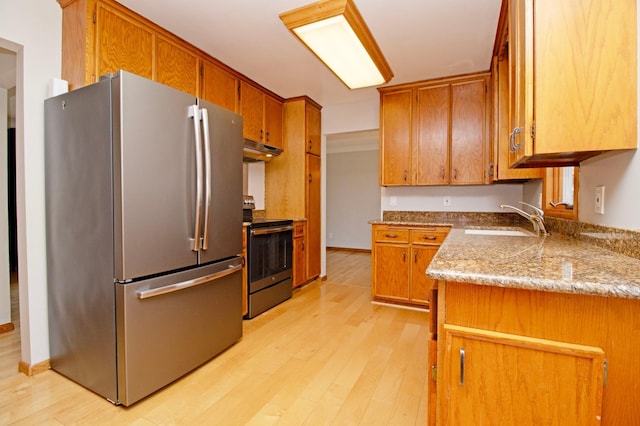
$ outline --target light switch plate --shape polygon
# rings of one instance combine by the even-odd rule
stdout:
[[[603,186],[599,186],[595,188],[595,203],[594,205],[596,214],[604,214],[604,207],[605,187]]]

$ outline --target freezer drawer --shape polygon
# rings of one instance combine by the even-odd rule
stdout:
[[[236,342],[242,336],[242,283],[241,260],[240,257],[184,272],[128,284],[116,284],[118,391],[118,403],[129,405],[163,387],[212,358]]]

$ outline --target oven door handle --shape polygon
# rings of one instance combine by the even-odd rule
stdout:
[[[230,265],[227,269],[206,276],[169,285],[157,288],[139,291],[137,293],[138,299],[145,299],[185,289],[196,286],[219,279],[239,271],[243,268],[243,264],[238,264],[234,265]]]
[[[264,235],[269,234],[289,231],[294,229],[294,225],[288,225],[286,226],[276,227],[264,228],[254,229],[250,231],[251,235]]]

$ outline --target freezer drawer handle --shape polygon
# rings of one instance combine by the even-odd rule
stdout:
[[[199,278],[152,289],[137,291],[137,297],[141,300],[185,289],[209,282],[224,277],[241,270],[243,266],[240,263],[235,265],[231,265],[225,270]]]
[[[210,213],[211,203],[212,181],[210,138],[209,127],[208,113],[207,109],[203,108],[199,111],[201,111],[203,127],[204,143],[205,167],[205,211],[202,250],[208,250]]]
[[[289,231],[294,229],[295,228],[291,225],[287,225],[289,226],[276,227],[260,229],[251,230],[251,235],[264,235],[274,233]]]
[[[201,225],[201,216],[203,192],[202,188],[203,184],[202,171],[202,151],[200,127],[201,114],[197,105],[190,105],[188,112],[188,117],[193,118],[194,124],[194,135],[196,164],[196,197],[195,218],[194,241],[193,251],[199,251],[200,247]]]

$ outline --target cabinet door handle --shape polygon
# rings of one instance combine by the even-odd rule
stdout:
[[[453,176],[454,180],[457,180],[457,168],[454,168],[454,171]]]
[[[403,251],[403,262],[406,262],[406,251]]]
[[[509,140],[509,151],[512,153],[516,152],[520,147],[520,144],[516,144],[515,140],[517,133],[518,135],[521,131],[519,127],[517,127],[510,133]]]
[[[264,131],[262,128],[260,131],[260,140],[263,140],[264,138]]]
[[[417,263],[418,252],[417,251],[415,252],[414,253],[414,263],[418,264]]]
[[[460,386],[464,385],[464,376],[465,358],[465,352],[464,348],[461,348],[460,351]]]
[[[308,182],[311,183],[312,181],[312,175],[313,174],[309,173],[308,178]]]
[[[311,151],[313,146],[311,138],[308,143],[308,151]]]
[[[266,141],[269,142],[270,140],[270,132],[267,131],[266,134]]]
[[[435,236],[424,236],[423,238],[424,240],[428,240],[432,241],[437,239],[437,237]]]
[[[488,171],[488,175],[490,176],[494,176],[495,172],[495,166],[493,162],[492,162],[490,163],[489,164]]]
[[[403,174],[403,179],[406,183],[408,179],[408,172],[406,169]]]
[[[384,237],[391,238],[397,238],[397,234],[393,233],[389,233],[384,235],[386,236]]]
[[[441,176],[442,180],[444,180],[446,175],[445,174],[445,168],[442,168],[441,171]]]
[[[304,251],[305,249],[305,244],[303,241],[301,244],[301,251]]]

